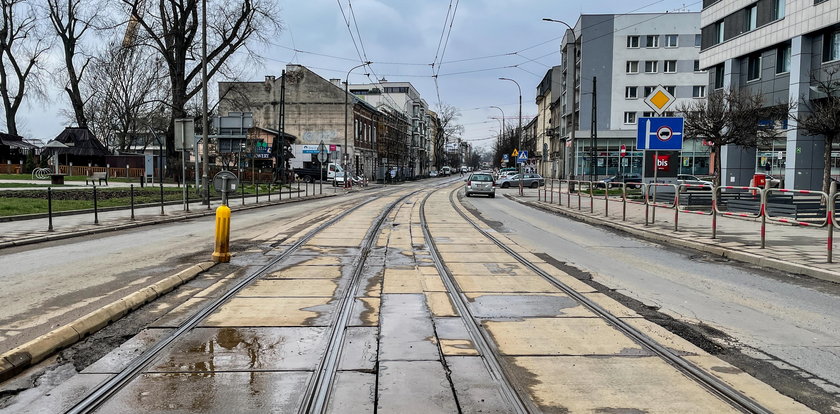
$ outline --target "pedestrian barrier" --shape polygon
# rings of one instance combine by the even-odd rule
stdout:
[[[679,184],[677,188],[677,193],[675,199],[675,231],[678,231],[678,222],[680,212],[685,213],[703,215],[714,215],[713,203],[714,199],[714,191],[712,186],[704,184]],[[704,210],[694,210],[690,208],[697,205],[692,203],[692,196],[705,201],[708,198],[704,196],[708,196],[710,203],[708,211]],[[683,194],[688,201],[685,205],[682,204]],[[686,208],[680,208],[684,205]]]
[[[660,207],[670,209],[678,210],[676,207],[678,204],[677,196],[678,198],[677,185],[664,183],[650,183],[646,185],[644,196],[646,204],[651,207],[650,223],[655,222],[656,207]],[[670,203],[657,202],[656,199],[658,193],[660,193],[659,188],[663,188],[664,189],[669,188],[673,190],[673,196]],[[667,192],[662,192],[667,196],[670,194]],[[652,193],[652,201],[651,198],[651,189],[653,189]]]

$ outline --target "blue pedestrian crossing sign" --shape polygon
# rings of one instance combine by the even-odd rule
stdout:
[[[636,146],[638,150],[682,150],[683,141],[684,119],[680,117],[643,117],[638,119],[637,128],[637,141]]]
[[[526,150],[522,150],[524,151],[520,151],[518,156],[517,157],[517,163],[525,163],[528,159],[528,151]]]

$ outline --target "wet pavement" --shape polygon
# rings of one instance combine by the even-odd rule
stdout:
[[[497,413],[514,411],[487,364],[497,360],[526,406],[545,412],[737,412],[734,408],[632,340],[480,234],[449,204],[449,190],[434,191],[425,207],[430,233],[458,292],[449,292],[432,260],[431,245],[424,237],[419,214],[423,192],[398,203],[387,217],[369,252],[364,249],[365,237],[385,207],[398,200],[396,196],[384,196],[352,212],[310,240],[288,258],[272,266],[194,328],[157,355],[136,379],[105,403],[97,412],[145,413],[172,412],[297,412],[308,400],[328,350],[340,352],[326,407],[328,412]],[[490,229],[499,239],[565,284],[576,289],[680,355],[684,355],[777,412],[805,412],[809,410],[730,365],[711,356],[543,260],[535,252]],[[25,409],[29,412],[56,412],[66,409],[95,385],[122,368],[157,339],[167,335],[192,312],[233,284],[231,278],[222,276],[136,336]],[[245,272],[253,272],[309,231],[289,224],[277,231],[277,245],[261,254],[255,250],[241,264]],[[480,351],[469,328],[478,324],[490,342],[490,353]],[[347,326],[336,326],[346,297],[351,302]],[[472,316],[459,314],[454,301],[464,301]],[[366,258],[356,284],[350,283],[361,258]],[[330,343],[336,328],[342,332],[340,347]]]

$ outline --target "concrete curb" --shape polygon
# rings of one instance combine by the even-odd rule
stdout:
[[[135,309],[159,297],[213,267],[215,262],[202,262],[176,273],[85,315],[61,327],[47,333],[0,355],[0,381],[4,381],[16,375],[27,368],[43,360],[57,351],[73,344],[113,322]]]
[[[102,233],[129,229],[157,224],[169,223],[208,216],[215,214],[215,209],[178,216],[161,216],[157,219],[152,219],[117,225],[107,226],[100,228],[83,230],[70,233],[61,233],[39,236],[31,238],[0,242],[0,249],[66,239]],[[239,211],[290,203],[306,201],[338,196],[340,194],[323,194],[321,195],[314,195],[302,198],[298,198],[256,203],[249,205],[233,207],[232,211]]]
[[[669,235],[646,231],[618,222],[609,221],[574,211],[538,202],[523,200],[511,195],[505,194],[507,198],[524,205],[542,210],[561,214],[586,223],[607,227],[625,232],[642,239],[679,247],[691,249],[766,268],[790,273],[799,274],[840,284],[840,273],[802,264],[788,262],[769,257],[730,248],[723,248],[706,242],[676,238]]]

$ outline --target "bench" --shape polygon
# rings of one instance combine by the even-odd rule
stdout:
[[[86,179],[86,185],[87,185],[89,181],[95,184],[97,179],[98,180],[100,185],[101,185],[103,180],[104,180],[106,185],[108,185],[108,173],[106,172],[93,172],[87,176]]]

